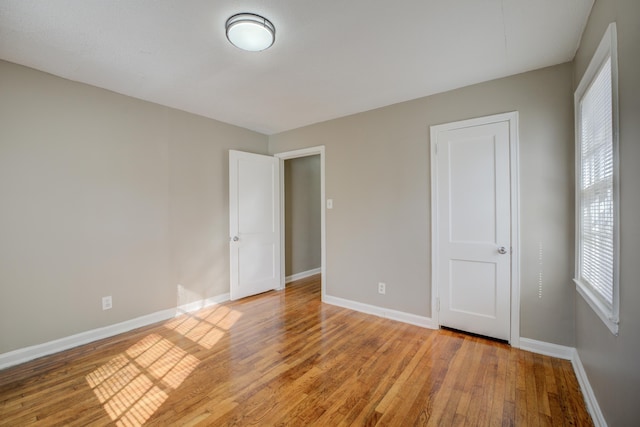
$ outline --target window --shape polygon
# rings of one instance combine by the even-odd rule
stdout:
[[[619,298],[618,293],[618,151],[616,26],[613,22],[608,28],[575,93],[576,135],[576,262],[575,283],[579,292],[614,334],[618,333]]]

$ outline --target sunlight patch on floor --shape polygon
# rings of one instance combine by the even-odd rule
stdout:
[[[113,421],[119,426],[132,426],[141,425],[149,419],[168,397],[170,392],[178,388],[181,384],[196,367],[200,361],[166,339],[155,333],[147,336],[118,356],[86,376],[87,382]]]
[[[243,314],[226,306],[216,306],[204,309],[192,314],[186,314],[167,322],[164,326],[180,334],[207,349],[211,349],[240,318]]]

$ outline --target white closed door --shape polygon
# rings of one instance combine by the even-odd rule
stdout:
[[[452,128],[443,125],[444,129],[437,127],[432,128],[432,142],[435,136],[435,172],[436,185],[434,198],[436,218],[435,232],[437,241],[435,249],[436,275],[439,304],[438,318],[440,325],[504,340],[510,339],[511,289],[511,238],[510,143],[509,121]]]
[[[229,159],[230,187],[229,203],[230,219],[230,298],[234,300],[279,288],[280,284],[280,184],[280,161],[274,157],[230,150]]]

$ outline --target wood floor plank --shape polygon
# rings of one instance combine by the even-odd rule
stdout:
[[[377,363],[381,371],[369,377],[367,384],[372,384],[370,396],[362,396],[359,403],[361,408],[359,413],[353,409],[346,420],[353,425],[361,425],[366,424],[365,420],[373,419],[380,420],[390,404],[405,396],[404,389],[400,384],[407,384],[411,377],[423,386],[419,398],[414,400],[412,409],[402,414],[407,422],[413,418],[417,419],[425,407],[424,403],[431,390],[432,381],[427,381],[427,377],[433,374],[432,365],[432,360],[429,356],[434,342],[435,335],[429,335],[426,339],[414,342],[409,352],[401,353],[403,357],[394,357],[389,365],[389,358],[381,358]],[[387,375],[383,375],[385,365],[388,365]],[[375,378],[381,378],[376,385]],[[430,387],[424,388],[428,383]],[[405,343],[403,347],[409,347]]]
[[[443,383],[440,392],[435,396],[432,416],[428,424],[434,426],[453,425],[457,407],[462,393],[466,377],[471,374],[470,367],[468,361],[470,349],[474,346],[471,338],[467,339],[460,334],[456,334],[453,338],[459,341],[460,346],[452,356],[453,356]]]
[[[321,303],[319,275],[289,284],[285,291],[267,293],[206,308],[163,322],[0,371],[0,426],[127,426],[146,425],[223,426],[227,425],[292,426],[521,426],[592,425],[571,363],[514,349],[504,344],[453,331],[425,329]]]

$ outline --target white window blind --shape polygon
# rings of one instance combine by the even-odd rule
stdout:
[[[577,291],[612,332],[617,335],[619,327],[619,295],[618,272],[619,237],[618,218],[618,115],[617,43],[616,26],[614,22],[608,27],[575,92],[576,132],[576,266],[575,281]]]
[[[581,241],[579,279],[593,288],[610,309],[613,305],[614,226],[613,179],[612,107],[611,68],[610,56],[602,66],[596,77],[582,99],[580,107],[581,115],[580,153],[581,157],[580,189]]]

